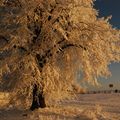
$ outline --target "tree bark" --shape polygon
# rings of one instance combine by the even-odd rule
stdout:
[[[45,101],[42,90],[40,93],[36,84],[35,84],[33,88],[33,99],[32,104],[30,108],[31,111],[32,109],[32,111],[39,108],[43,108],[46,107]]]

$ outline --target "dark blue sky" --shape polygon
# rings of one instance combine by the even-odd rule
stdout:
[[[120,0],[96,0],[95,2],[95,6],[94,6],[98,11],[99,9],[99,15],[100,17],[112,15],[112,19],[110,21],[114,28],[115,27],[116,27],[120,29]]]
[[[96,0],[95,2],[95,6],[94,6],[99,12],[99,17],[106,17],[112,15],[112,20],[111,18],[110,22],[113,26],[115,28],[120,29],[120,0]],[[120,63],[113,63],[109,66],[112,73],[112,76],[111,77],[107,79],[103,79],[103,78],[99,80],[102,85],[103,86],[99,89],[108,89],[109,88],[109,84],[111,83],[114,84],[114,90],[115,88],[120,89]],[[89,88],[93,89],[97,89],[99,88],[93,87],[95,88],[91,87]]]

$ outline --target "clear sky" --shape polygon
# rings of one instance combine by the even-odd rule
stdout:
[[[114,27],[118,29],[120,29],[120,0],[96,0],[95,2],[95,6],[94,6],[98,11],[99,9],[99,17],[103,17],[104,15],[104,17],[112,15],[112,20],[111,18],[110,22],[113,26]],[[113,63],[109,66],[112,73],[112,76],[110,78],[106,79],[101,79],[99,80],[102,85],[102,87],[101,88],[91,87],[89,88],[92,89],[109,89],[109,84],[114,84],[114,90],[115,88],[120,89],[120,63]]]

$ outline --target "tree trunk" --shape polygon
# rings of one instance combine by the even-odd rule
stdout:
[[[33,88],[33,99],[32,104],[30,108],[31,111],[32,109],[32,111],[38,108],[42,108],[46,107],[45,100],[43,94],[43,92],[39,92],[38,89],[37,85],[35,84]]]

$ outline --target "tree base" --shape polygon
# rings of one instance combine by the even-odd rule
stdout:
[[[39,108],[45,108],[46,107],[45,100],[43,96],[43,92],[38,92],[38,90],[37,85],[34,85],[33,92],[33,99],[32,104],[30,108],[31,111],[32,109],[32,111]]]

